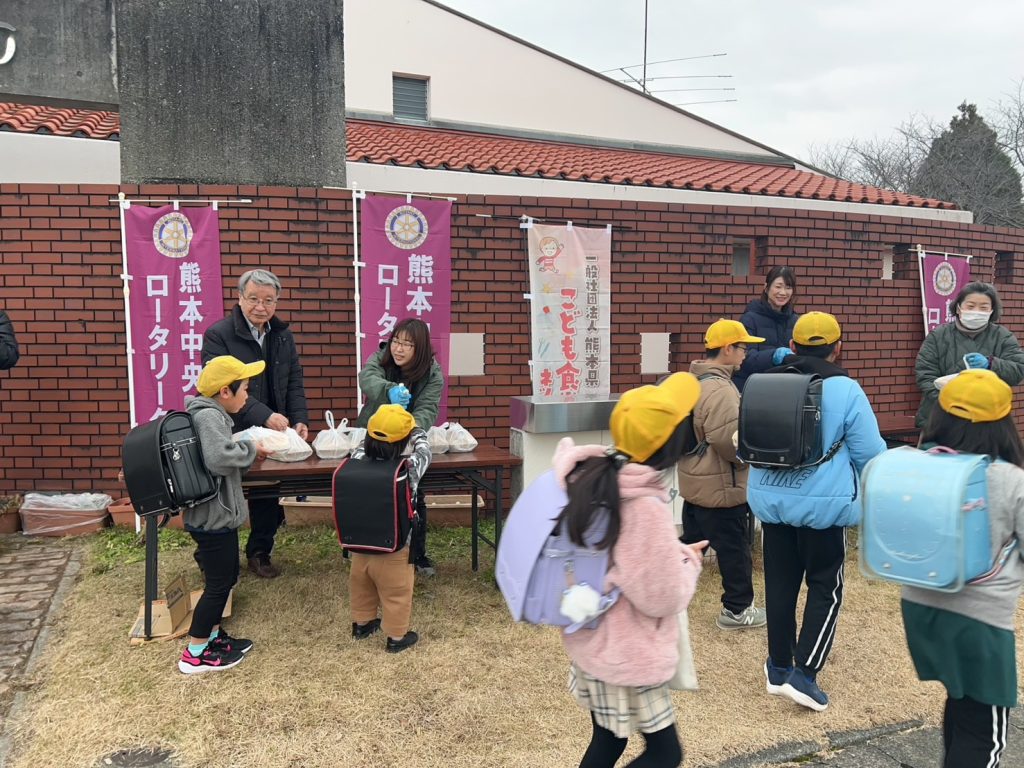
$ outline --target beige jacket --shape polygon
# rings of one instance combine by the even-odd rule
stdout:
[[[689,372],[698,377],[707,374],[714,375],[701,381],[701,395],[693,411],[693,424],[697,440],[707,440],[708,444],[706,450],[682,458],[678,464],[679,492],[684,499],[695,505],[711,508],[733,507],[746,503],[746,488],[748,468],[737,459],[733,436],[738,428],[740,395],[731,378],[738,366],[727,366],[711,360],[699,360],[691,363]]]

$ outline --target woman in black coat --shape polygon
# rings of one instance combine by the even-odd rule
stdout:
[[[793,270],[786,266],[775,266],[767,274],[761,297],[750,302],[741,318],[742,323],[751,335],[765,338],[765,343],[748,346],[747,356],[733,380],[738,389],[742,390],[747,378],[754,373],[760,373],[781,364],[785,358],[794,353],[789,348],[794,326],[798,317],[793,308],[797,283]]]
[[[0,370],[4,370],[12,368],[17,362],[19,358],[19,350],[11,321],[5,311],[0,308]]]

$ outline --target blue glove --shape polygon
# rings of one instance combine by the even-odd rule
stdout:
[[[403,383],[391,388],[388,392],[388,398],[390,403],[400,405],[407,408],[411,400],[411,395]]]
[[[973,353],[969,353],[964,356],[964,361],[968,368],[977,369],[990,369],[989,358],[979,353],[975,352]]]
[[[772,358],[773,365],[781,365],[786,357],[795,354],[789,347],[779,347],[774,352]]]

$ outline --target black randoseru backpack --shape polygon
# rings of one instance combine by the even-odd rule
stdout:
[[[841,440],[836,441],[827,452],[823,450],[821,428],[821,402],[823,381],[819,375],[794,372],[754,374],[748,378],[741,396],[737,456],[752,466],[769,469],[795,469],[817,465],[831,459],[841,444]]]
[[[155,420],[133,428],[124,439],[122,453],[124,480],[131,500],[137,514],[143,516],[165,513],[175,514],[185,509],[208,501],[218,494],[218,482],[205,465],[200,442],[191,416],[188,412],[172,411]]]
[[[335,469],[332,481],[332,501],[334,517],[339,542],[344,549],[365,554],[381,554],[394,552],[404,547],[408,538],[415,512],[408,475],[410,467],[405,459],[390,461],[348,458]]]

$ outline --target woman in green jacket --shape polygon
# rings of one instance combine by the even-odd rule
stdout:
[[[412,414],[418,427],[426,431],[436,422],[444,383],[444,377],[440,366],[435,359],[428,326],[422,320],[407,318],[396,324],[389,339],[366,363],[358,376],[365,402],[357,418],[356,426],[365,428],[370,418],[382,404],[401,404]],[[434,575],[434,566],[426,551],[426,505],[422,491],[418,491],[416,501],[419,521],[414,525],[411,554],[417,570],[424,575]]]
[[[1001,303],[994,285],[983,282],[970,282],[961,290],[949,308],[954,317],[953,321],[935,328],[926,338],[919,352],[915,367],[916,381],[922,392],[922,400],[916,418],[916,426],[921,429],[926,425],[937,401],[939,389],[934,382],[938,378],[957,373],[967,368],[990,369],[1012,388],[1024,380],[1024,352],[1014,334],[997,323],[1002,313]]]

